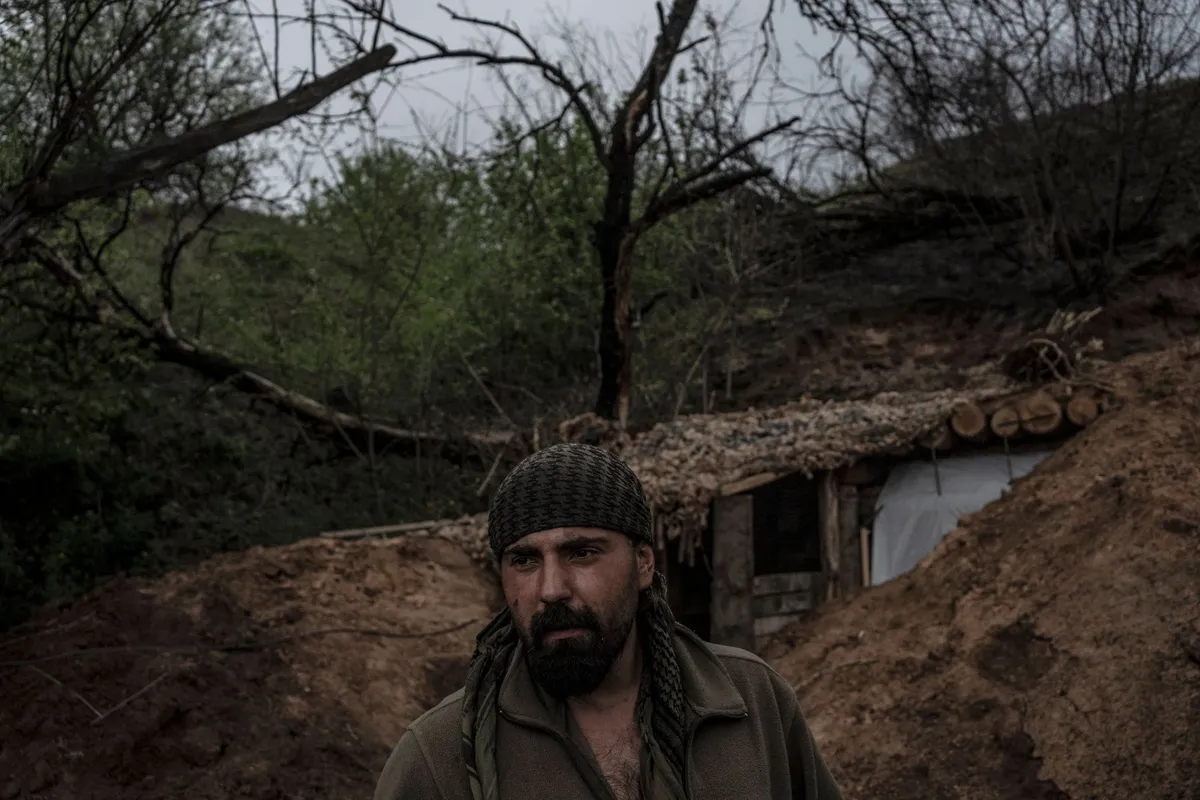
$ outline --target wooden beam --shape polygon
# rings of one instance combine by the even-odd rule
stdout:
[[[813,599],[810,592],[794,592],[796,593],[773,594],[753,597],[753,611],[755,619],[766,617],[790,614],[799,614],[811,610],[813,606]]]
[[[832,472],[827,471],[821,473],[818,479],[818,513],[823,580],[825,587],[824,596],[825,600],[831,600],[839,596],[840,578],[839,574],[840,554],[841,549],[840,545],[837,482]]]
[[[860,525],[857,487],[844,485],[839,488],[838,504],[839,520],[840,560],[839,564],[841,568],[840,582],[843,593],[849,593],[862,585],[859,529]]]
[[[819,573],[807,572],[788,572],[754,576],[752,584],[754,596],[799,592],[811,592],[819,581],[814,579],[819,578]]]
[[[418,532],[444,527],[471,524],[469,520],[465,521],[461,519],[441,519],[407,523],[393,524],[355,529],[322,532],[319,538],[334,539],[355,539],[377,537],[382,538],[387,536]]]
[[[711,618],[711,642],[749,650],[755,649],[753,607],[752,603],[754,573],[753,550],[753,499],[751,495],[742,494],[715,498],[713,505],[713,538]]]
[[[753,490],[776,480],[783,476],[776,473],[762,473],[720,486],[719,496],[730,496]]]

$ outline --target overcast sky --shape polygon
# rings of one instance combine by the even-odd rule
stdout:
[[[489,69],[460,62],[438,62],[411,68],[397,87],[383,87],[372,96],[382,136],[416,144],[432,129],[444,135],[451,125],[457,127],[456,142],[477,145],[490,133],[488,120],[508,101]],[[599,41],[602,59],[617,70],[608,78],[613,85],[624,86],[631,80],[621,72],[638,70],[650,48],[657,25],[654,0],[452,0],[446,4],[465,14],[513,22],[545,49],[562,58],[565,45],[553,32],[561,20]],[[779,73],[791,88],[781,88],[775,79],[756,92],[757,103],[748,114],[748,127],[755,128],[775,114],[799,112],[796,87],[812,88],[817,74],[811,58],[824,52],[832,41],[800,16],[792,0],[774,0],[773,24],[780,51]],[[452,21],[436,0],[394,0],[398,20],[410,28],[454,47],[480,44],[483,33],[461,22]],[[760,24],[771,0],[709,0],[701,5],[727,24],[728,53],[746,53],[761,40]],[[308,29],[296,24],[280,38],[281,70],[285,74],[311,65]],[[533,86],[543,86],[527,68],[511,67],[508,74],[522,77]],[[397,44],[403,58],[412,43],[390,32],[383,39]],[[362,147],[361,137],[343,137],[337,144],[341,150]],[[273,46],[274,30],[265,23],[259,23],[267,47]],[[327,107],[348,108],[345,92]],[[698,19],[689,32],[692,39],[703,32]],[[259,10],[270,9],[270,0],[255,0]],[[327,168],[315,162],[316,175],[327,174]],[[333,8],[339,0],[316,0]],[[322,59],[321,72],[331,66]],[[299,6],[301,0],[286,0]]]

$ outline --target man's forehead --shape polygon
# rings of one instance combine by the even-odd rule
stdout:
[[[587,527],[561,527],[528,534],[515,542],[508,548],[532,548],[538,550],[546,550],[553,549],[569,542],[585,539],[595,539],[610,540],[624,535],[614,532],[599,528]]]

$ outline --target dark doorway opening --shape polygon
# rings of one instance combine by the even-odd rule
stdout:
[[[711,629],[712,570],[708,555],[711,551],[712,541],[711,514],[710,521],[702,534],[700,545],[694,552],[693,564],[689,565],[686,561],[679,561],[680,539],[669,542],[666,551],[667,560],[666,571],[670,604],[677,621],[706,641],[710,639]]]
[[[800,572],[821,572],[820,528],[817,481],[797,472],[752,490],[754,515],[754,575],[761,575]]]

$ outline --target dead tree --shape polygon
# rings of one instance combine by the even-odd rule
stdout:
[[[670,101],[668,80],[695,63],[681,65],[681,58],[703,45],[719,40],[719,23],[706,16],[704,35],[689,41],[688,36],[697,21],[698,0],[673,0],[667,9],[658,3],[659,29],[650,55],[628,86],[606,88],[603,74],[580,75],[546,56],[540,47],[515,25],[444,10],[452,18],[517,46],[511,54],[495,46],[453,47],[418,32],[377,10],[375,20],[421,50],[409,62],[462,59],[504,70],[517,66],[533,70],[563,96],[565,108],[549,120],[530,122],[535,127],[560,123],[569,113],[582,122],[589,134],[593,155],[605,174],[604,197],[593,224],[591,241],[601,269],[602,302],[598,344],[601,373],[595,412],[623,427],[628,420],[633,379],[633,331],[630,325],[634,274],[639,241],[651,228],[691,206],[772,174],[755,152],[761,145],[793,129],[799,120],[795,116],[781,118],[750,134],[742,123],[749,96],[739,99],[719,89],[725,76],[697,73],[709,87],[705,102],[682,108]],[[679,135],[681,116],[697,138],[689,148]],[[370,11],[366,4],[345,0],[358,14]],[[618,98],[610,104],[603,99],[605,94]]]

